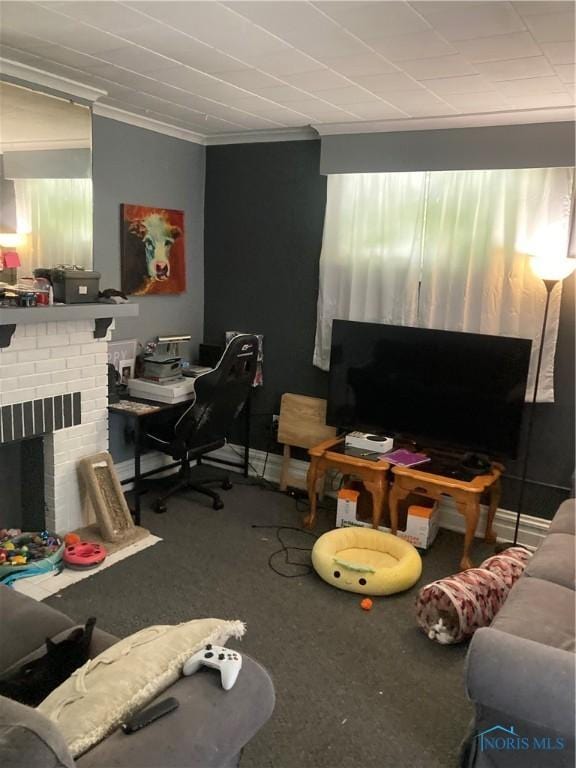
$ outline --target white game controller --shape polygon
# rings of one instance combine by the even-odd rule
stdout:
[[[199,651],[188,659],[185,663],[182,671],[184,676],[188,676],[194,674],[202,665],[220,670],[221,676],[221,683],[224,690],[230,690],[234,685],[242,666],[242,658],[240,654],[233,650],[218,646],[207,644],[203,650]]]

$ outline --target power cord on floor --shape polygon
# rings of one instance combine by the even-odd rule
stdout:
[[[276,537],[281,546],[281,548],[272,553],[268,559],[268,566],[276,574],[285,578],[295,578],[308,575],[313,572],[313,568],[312,564],[298,562],[290,559],[290,551],[296,551],[311,552],[313,548],[291,546],[286,544],[283,540],[281,534],[282,531],[293,531],[310,536],[315,540],[318,538],[314,533],[290,526],[256,525],[250,527],[257,529],[272,529],[276,531]],[[284,564],[288,566],[303,568],[306,570],[296,573],[284,573],[277,568],[274,564],[274,558],[281,554],[284,554]]]

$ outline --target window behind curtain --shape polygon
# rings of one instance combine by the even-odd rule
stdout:
[[[14,182],[18,231],[28,233],[26,246],[18,250],[22,264],[21,275],[28,276],[37,267],[51,267],[60,264],[75,265],[91,270],[92,264],[92,180],[83,178],[18,180]]]
[[[555,249],[567,250],[573,168],[332,175],[328,177],[328,195],[320,268],[320,282],[314,363],[325,370],[329,366],[331,321],[336,318],[533,338],[533,363],[537,354],[545,294],[541,281],[532,275],[526,254],[536,248],[544,248],[553,258]],[[558,289],[552,296],[538,400],[553,401],[553,366],[561,296]],[[532,370],[527,397],[531,397]],[[541,234],[554,231],[554,239]]]

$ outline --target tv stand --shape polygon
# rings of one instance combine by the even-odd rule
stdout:
[[[500,479],[504,468],[496,463],[491,463],[488,470],[483,474],[467,475],[462,465],[462,457],[446,452],[436,454],[428,453],[431,457],[431,462],[411,467],[396,466],[392,468],[393,483],[389,496],[391,531],[396,534],[398,521],[398,503],[412,493],[439,501],[446,495],[452,498],[459,513],[463,515],[466,524],[464,546],[460,564],[462,571],[474,567],[469,554],[478,523],[480,512],[480,501],[483,494],[489,494],[489,504],[484,541],[493,544],[496,540],[493,522],[500,498]]]

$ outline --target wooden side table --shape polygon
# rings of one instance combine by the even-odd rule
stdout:
[[[373,505],[372,525],[377,528],[380,522],[388,494],[388,475],[389,465],[384,459],[376,462],[337,452],[332,450],[344,442],[343,438],[332,439],[323,442],[309,450],[310,464],[307,476],[307,484],[310,510],[303,522],[305,527],[311,528],[316,524],[317,510],[317,499],[316,492],[318,479],[324,476],[328,469],[336,469],[344,475],[354,475],[360,478],[367,490],[371,493]]]
[[[422,467],[393,467],[392,472],[394,481],[390,493],[389,502],[392,533],[396,533],[398,520],[398,503],[412,493],[424,496],[439,501],[443,495],[451,496],[455,502],[457,509],[465,518],[466,526],[463,551],[460,566],[463,571],[474,566],[468,554],[476,531],[480,510],[480,500],[483,493],[488,491],[490,496],[488,513],[484,541],[493,544],[496,540],[496,535],[493,529],[493,521],[499,503],[501,489],[500,480],[503,468],[500,464],[493,464],[490,473],[475,477],[471,482],[426,472]]]

